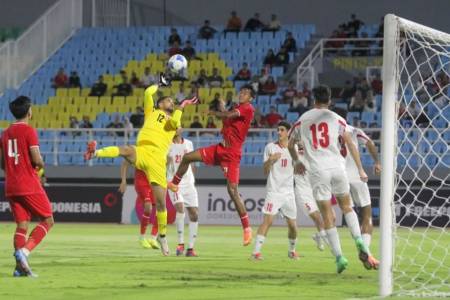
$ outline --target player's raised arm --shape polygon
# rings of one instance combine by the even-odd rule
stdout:
[[[271,153],[269,144],[265,147],[264,156],[264,163],[263,168],[264,166],[264,172],[265,176],[268,176],[270,172],[270,170],[273,164],[281,157],[281,153]]]
[[[352,140],[351,134],[348,132],[344,132],[343,134],[343,138],[346,145],[351,155],[355,162],[359,172],[362,181],[367,182],[368,178],[362,166],[362,165],[359,152],[356,146]]]
[[[119,188],[119,192],[123,194],[126,192],[127,186],[127,179],[128,169],[130,164],[125,158],[122,162],[120,169],[121,181]]]
[[[144,115],[146,119],[153,111],[154,109],[154,102],[153,95],[157,92],[158,88],[158,85],[154,84],[155,85],[152,85],[147,88],[146,89],[144,93]]]
[[[298,121],[291,127],[288,133],[289,140],[288,145],[288,149],[294,164],[294,173],[302,175],[305,174],[306,168],[303,163],[299,160],[298,152],[298,148],[295,146],[297,145],[301,142],[300,135],[300,124],[302,124]]]

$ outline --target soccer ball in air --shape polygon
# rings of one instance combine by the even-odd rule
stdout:
[[[169,58],[168,63],[168,68],[172,73],[176,73],[177,74],[181,72],[187,68],[187,65],[188,63],[186,59],[183,55],[177,54]]]

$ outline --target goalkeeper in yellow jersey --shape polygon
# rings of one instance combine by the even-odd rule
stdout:
[[[136,146],[111,146],[96,150],[96,141],[90,141],[84,156],[85,160],[89,160],[93,158],[114,158],[120,156],[124,158],[137,168],[145,173],[150,183],[156,202],[157,218],[159,235],[158,240],[160,244],[163,255],[167,256],[169,252],[166,236],[167,218],[167,212],[165,203],[167,183],[166,174],[166,161],[169,148],[176,131],[181,125],[182,110],[186,105],[198,103],[198,98],[184,99],[176,109],[172,97],[163,97],[158,99],[155,106],[153,96],[158,91],[158,85],[152,85],[145,90],[144,101],[144,125],[138,134]],[[160,80],[160,85],[165,86],[169,83],[162,74]]]

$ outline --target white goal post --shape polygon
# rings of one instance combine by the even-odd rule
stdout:
[[[450,82],[450,34],[439,31],[390,14],[385,16],[384,23],[383,67],[382,72],[383,86],[381,152],[382,166],[380,201],[380,249],[379,294],[384,297],[393,294],[411,296],[450,297],[450,236],[449,231],[450,191],[450,154],[449,150],[450,136]]]

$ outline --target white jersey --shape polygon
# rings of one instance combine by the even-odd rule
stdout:
[[[169,159],[169,164],[167,170],[167,177],[170,181],[175,174],[181,162],[183,157],[185,154],[193,151],[193,144],[190,140],[186,139],[182,139],[182,143],[173,143],[170,147],[168,155]],[[179,185],[182,190],[184,186],[193,185],[195,184],[195,180],[191,166],[189,165],[188,171],[186,173],[183,177]]]
[[[350,182],[358,181],[362,181],[361,180],[357,166],[353,158],[348,151],[343,152],[346,156],[346,169],[348,177]],[[371,140],[364,132],[364,131],[358,128],[348,125],[347,128],[346,132],[347,131],[351,134],[353,143],[358,146],[359,145],[361,145],[366,146],[367,142]]]
[[[294,138],[295,140],[302,141],[305,151],[305,156],[309,163],[311,173],[323,170],[338,168],[344,168],[345,164],[345,160],[341,153],[342,136],[347,126],[346,121],[340,116],[328,109],[320,109],[314,108],[303,114],[290,130],[289,134],[290,138]]]
[[[264,152],[264,163],[269,159],[270,155],[277,153],[281,153],[281,157],[271,166],[269,174],[267,180],[266,189],[267,193],[282,194],[289,194],[294,192],[294,178],[293,180],[294,171],[291,157],[289,151],[287,147],[281,147],[281,145],[277,143],[270,143],[266,145]]]

